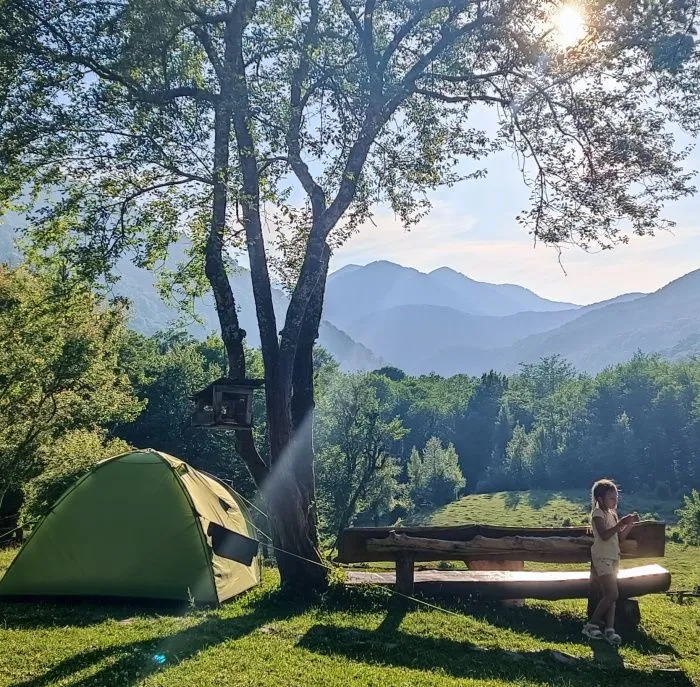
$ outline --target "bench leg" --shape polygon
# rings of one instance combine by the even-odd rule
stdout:
[[[396,562],[396,586],[395,588],[398,593],[409,597],[414,595],[414,559],[409,556],[398,556]]]
[[[641,621],[641,615],[639,606],[639,602],[635,599],[620,599],[616,607],[615,622],[621,632],[626,633],[636,631]]]

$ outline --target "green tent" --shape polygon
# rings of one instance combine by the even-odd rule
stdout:
[[[260,567],[250,516],[240,497],[217,480],[168,455],[148,449],[128,453],[102,461],[64,493],[34,530],[0,582],[0,597],[37,596],[87,596],[136,598],[218,604],[259,583]]]

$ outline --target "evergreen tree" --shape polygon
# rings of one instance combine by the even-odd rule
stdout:
[[[414,505],[421,509],[428,507],[437,507],[455,500],[460,490],[465,487],[466,481],[460,470],[458,455],[452,443],[445,448],[439,438],[431,437],[421,452],[414,448],[408,465],[408,485]]]
[[[509,383],[505,376],[492,371],[482,376],[461,417],[457,417],[454,442],[460,458],[460,468],[466,479],[468,484],[476,486],[492,459],[492,453],[496,439],[497,423],[500,417],[503,397]],[[497,431],[507,433],[503,424]],[[502,443],[502,435],[498,440]]]

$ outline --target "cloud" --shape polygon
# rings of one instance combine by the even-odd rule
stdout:
[[[417,227],[407,233],[389,212],[378,213],[375,227],[365,227],[334,255],[331,267],[337,269],[349,263],[364,264],[377,260],[388,260],[426,272],[445,265],[478,280],[496,283],[516,283],[524,286],[547,298],[580,303],[590,303],[634,291],[650,292],[687,273],[700,267],[700,226],[686,221],[673,232],[661,232],[655,237],[633,237],[628,245],[620,246],[612,250],[589,253],[577,248],[565,248],[560,256],[550,247],[540,244],[534,246],[530,237],[519,227],[507,232],[493,232],[500,237],[491,241],[484,237],[483,222],[479,223],[475,217],[454,212],[447,204],[442,203]],[[479,224],[482,231],[473,231]]]
[[[386,259],[403,264],[415,264],[418,255],[424,261],[432,255],[442,255],[444,245],[455,243],[460,246],[476,223],[476,219],[469,215],[457,213],[444,203],[434,203],[434,207],[428,218],[409,230],[404,229],[400,221],[390,210],[382,209],[376,213],[373,224],[367,223],[339,249],[333,257],[332,266],[336,268],[345,264],[358,263],[363,264],[381,259]]]

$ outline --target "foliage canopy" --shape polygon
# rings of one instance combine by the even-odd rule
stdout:
[[[90,291],[53,275],[38,275],[25,268],[10,269],[0,266],[0,501],[8,489],[19,487],[38,470],[38,450],[66,433],[81,429],[99,429],[112,423],[133,419],[143,407],[133,395],[129,378],[119,369],[118,350],[125,333],[123,312],[105,307]]]

